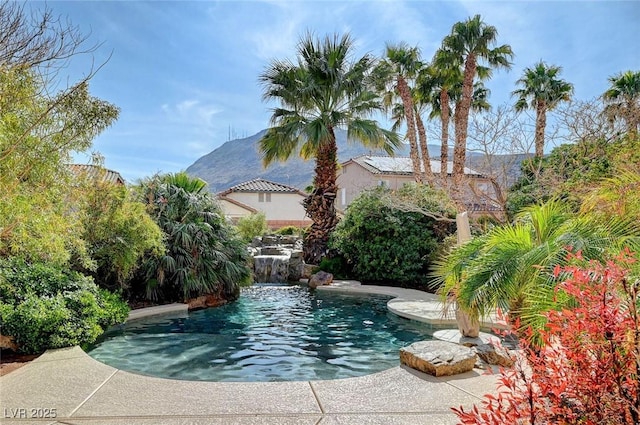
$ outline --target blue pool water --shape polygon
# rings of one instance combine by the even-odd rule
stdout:
[[[399,364],[398,348],[419,340],[430,339],[431,330],[428,325],[398,317],[386,309],[388,297],[344,295],[315,291],[299,286],[263,284],[243,289],[239,301],[221,307],[193,312],[186,317],[158,316],[131,322],[111,330],[88,352],[93,358],[117,368],[142,374],[175,379],[217,381],[294,381],[344,378],[364,375],[384,370]]]

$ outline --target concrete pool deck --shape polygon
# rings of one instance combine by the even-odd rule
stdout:
[[[170,425],[202,424],[237,425],[271,424],[294,425],[337,425],[341,424],[370,425],[456,424],[457,420],[450,408],[462,405],[468,407],[480,401],[483,394],[495,391],[497,375],[486,375],[478,369],[457,376],[437,378],[400,366],[362,377],[320,381],[234,383],[170,380],[139,375],[112,368],[93,359],[77,346],[68,349],[50,350],[24,367],[0,378],[0,423],[4,424],[135,425],[165,424]],[[353,293],[374,293],[399,297],[389,301],[389,309],[400,315],[414,315],[427,322],[437,300],[433,295],[407,289],[360,285],[356,282],[340,281],[321,290]],[[450,320],[439,315],[438,320]],[[49,413],[49,418],[39,418]]]

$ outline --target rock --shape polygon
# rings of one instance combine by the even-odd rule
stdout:
[[[257,248],[262,246],[262,237],[258,236],[257,236],[253,238],[250,245],[252,247]]]
[[[509,367],[513,366],[514,362],[509,352],[502,346],[490,343],[488,344],[481,344],[474,347],[472,349],[484,362],[490,365],[498,365],[504,367]]]
[[[283,283],[289,281],[289,255],[260,255],[254,257],[254,281],[261,283]]]
[[[0,349],[10,349],[15,352],[19,351],[18,350],[18,346],[15,342],[14,337],[10,336],[2,335],[0,333]]]
[[[260,250],[260,254],[258,255],[280,256],[284,255],[288,255],[289,251],[279,246],[265,246],[267,247],[262,247]]]
[[[288,277],[290,281],[298,281],[303,276],[304,270],[303,252],[299,250],[293,250],[290,255],[288,269]]]
[[[276,245],[278,242],[278,236],[274,235],[266,235],[261,238],[263,246],[264,245]]]
[[[306,279],[310,279],[313,274],[317,268],[317,266],[312,264],[304,264],[302,278]]]
[[[298,239],[294,244],[294,249],[298,250],[302,250],[303,248],[303,241],[302,239]]]
[[[197,310],[212,307],[216,307],[227,303],[227,300],[222,298],[217,294],[208,294],[187,300],[188,310]]]
[[[280,244],[285,245],[294,245],[299,239],[299,237],[295,235],[282,235],[280,239]]]
[[[328,285],[333,281],[333,274],[322,271],[319,271],[311,276],[308,283],[309,287],[314,289],[319,286]]]
[[[472,370],[476,362],[476,355],[470,348],[449,342],[439,341],[420,341],[400,349],[400,359],[401,363],[409,367],[429,374],[435,376],[448,376],[463,373]]]

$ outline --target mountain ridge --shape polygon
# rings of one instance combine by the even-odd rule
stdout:
[[[211,192],[216,193],[248,180],[259,178],[295,187],[302,190],[312,184],[315,161],[311,160],[305,161],[295,154],[285,163],[277,162],[265,168],[262,166],[261,159],[258,149],[258,142],[267,130],[262,130],[252,136],[228,141],[212,151],[198,159],[186,169],[187,174],[200,178],[207,182]],[[339,129],[335,132],[338,149],[338,159],[340,163],[357,156],[368,154],[384,154],[384,152],[372,150],[356,143],[351,143],[347,141],[346,131]],[[468,166],[478,169],[482,155],[477,153],[468,152]],[[428,145],[429,153],[433,159],[438,159],[440,155],[440,145]],[[409,146],[405,144],[396,152],[396,156],[409,156]],[[510,174],[519,172],[519,168],[511,170]]]

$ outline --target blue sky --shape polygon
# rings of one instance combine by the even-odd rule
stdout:
[[[95,42],[104,43],[93,55],[74,58],[68,71],[71,82],[86,73],[92,64],[99,64],[111,57],[90,83],[92,94],[121,107],[120,120],[95,140],[94,149],[104,155],[106,167],[120,171],[129,182],[156,172],[175,172],[186,168],[197,159],[232,138],[252,135],[268,126],[269,106],[261,101],[261,87],[256,79],[271,59],[293,57],[299,36],[308,30],[320,35],[350,32],[357,44],[357,54],[382,54],[386,42],[403,42],[419,46],[425,59],[430,59],[453,24],[479,13],[485,22],[496,27],[499,33],[498,42],[510,44],[515,54],[512,71],[498,71],[486,85],[491,89],[491,104],[497,105],[512,101],[510,94],[523,69],[540,60],[563,67],[563,77],[574,84],[576,99],[591,99],[606,90],[608,77],[623,70],[640,70],[639,36],[640,2],[590,1],[577,2],[525,1],[476,2],[466,1],[268,1],[51,1],[47,3],[54,13],[66,16]],[[28,2],[31,8],[43,7],[44,3]]]

